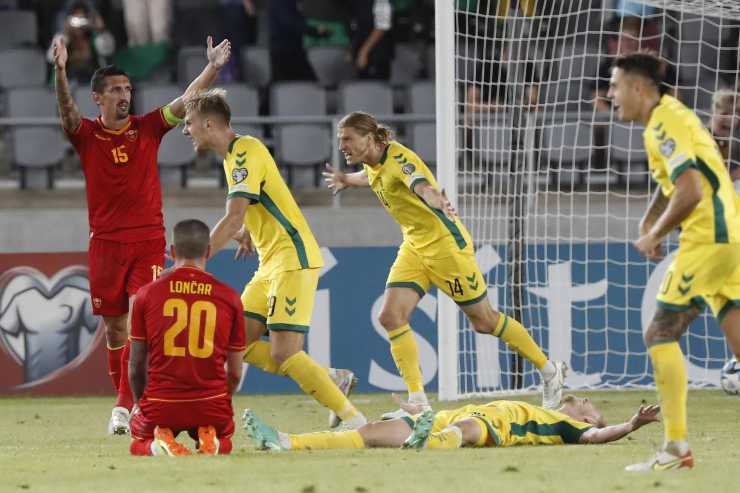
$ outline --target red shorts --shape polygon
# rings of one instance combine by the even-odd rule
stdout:
[[[234,431],[233,411],[231,401],[231,395],[212,399],[182,402],[172,402],[152,401],[142,398],[139,404],[139,411],[133,414],[130,421],[131,437],[138,439],[152,439],[155,426],[170,428],[175,435],[186,430],[192,438],[197,439],[197,427],[210,425],[214,427],[218,438],[231,437]]]
[[[129,243],[92,238],[88,250],[90,290],[94,314],[106,316],[119,316],[129,312],[129,300],[139,289],[156,278],[163,268],[166,243],[164,238]]]

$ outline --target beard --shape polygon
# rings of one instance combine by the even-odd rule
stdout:
[[[130,110],[130,105],[125,105],[125,108],[120,106],[116,106],[116,115],[118,119],[123,119],[129,116]]]

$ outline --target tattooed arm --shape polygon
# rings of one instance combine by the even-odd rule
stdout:
[[[658,186],[648,207],[643,217],[640,222],[639,231],[641,236],[648,233],[657,220],[663,213],[667,207],[669,200],[663,193],[661,188]]]
[[[79,110],[70,92],[69,86],[66,74],[66,65],[68,57],[67,49],[61,36],[56,36],[53,42],[53,60],[55,71],[55,87],[59,110],[62,126],[66,133],[72,133],[79,127],[81,119]]]

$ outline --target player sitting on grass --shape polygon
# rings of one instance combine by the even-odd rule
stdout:
[[[564,398],[562,406],[557,410],[550,410],[521,401],[494,401],[486,404],[465,406],[455,409],[434,412],[429,409],[417,415],[424,407],[418,404],[401,403],[401,407],[408,413],[404,418],[372,422],[352,431],[289,434],[277,431],[262,422],[252,409],[244,412],[244,427],[257,448],[264,450],[361,448],[385,447],[422,448],[499,447],[518,445],[598,444],[616,441],[647,424],[658,421],[659,405],[641,405],[634,416],[624,423],[607,426],[604,417],[588,398],[580,398],[570,395]]]
[[[209,228],[201,221],[193,219],[179,222],[174,229],[174,245],[171,250],[175,263],[174,268],[140,290],[133,304],[129,373],[131,388],[138,406],[132,414],[131,425],[132,442],[130,449],[132,455],[191,455],[190,449],[174,440],[179,432],[186,431],[198,442],[198,453],[207,455],[228,454],[232,448],[231,437],[234,427],[231,397],[240,382],[245,344],[245,334],[240,297],[234,290],[204,270],[209,251]]]

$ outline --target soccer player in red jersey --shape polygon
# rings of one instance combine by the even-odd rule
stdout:
[[[198,442],[198,454],[228,454],[232,448],[231,437],[234,431],[231,396],[238,386],[242,369],[242,360],[246,346],[242,304],[239,294],[204,270],[210,251],[210,229],[200,220],[183,220],[174,227],[172,252],[175,268],[139,290],[132,307],[129,373],[131,388],[138,406],[132,413],[131,424],[132,441],[130,450],[133,455],[190,455],[190,449],[174,440],[179,432],[186,431]]]
[[[67,50],[61,39],[56,39],[53,48],[56,92],[62,126],[68,138],[80,156],[86,183],[90,230],[89,257],[90,289],[95,314],[104,316],[110,374],[117,392],[117,399],[109,424],[109,434],[125,434],[129,432],[128,422],[132,401],[126,373],[128,356],[128,314],[131,302],[138,289],[156,277],[163,267],[165,247],[161,192],[157,160],[159,145],[165,133],[176,126],[185,115],[183,96],[142,116],[130,114],[132,86],[126,73],[111,65],[96,71],[91,80],[92,97],[102,113],[96,120],[83,119],[70,93],[65,69],[68,58]],[[209,87],[230,55],[230,42],[225,40],[215,47],[208,36],[207,45],[208,65],[186,90],[184,96]]]

